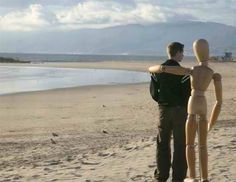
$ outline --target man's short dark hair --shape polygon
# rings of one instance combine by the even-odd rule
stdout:
[[[184,48],[184,45],[178,42],[173,42],[167,46],[167,52],[170,57],[171,57],[175,56],[177,52],[183,52]]]

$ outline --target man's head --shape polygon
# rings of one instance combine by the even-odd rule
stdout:
[[[178,42],[174,42],[170,43],[167,47],[167,53],[169,58],[172,59],[176,60],[177,61],[181,61],[183,59],[184,45]]]

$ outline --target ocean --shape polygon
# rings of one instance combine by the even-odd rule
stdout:
[[[89,55],[69,54],[41,54],[21,53],[0,53],[0,57],[7,57],[22,60],[36,62],[85,62],[114,61],[155,61],[166,60],[167,58],[166,56],[146,55]],[[194,60],[194,57],[189,56],[184,59],[193,60]]]
[[[61,88],[65,88],[82,86],[95,85],[110,85],[125,84],[134,83],[149,82],[150,78],[149,74],[147,73],[135,71],[116,70],[98,69],[85,69],[63,68],[50,68],[32,67],[28,67],[0,66],[0,95],[10,94],[15,93],[35,91],[46,90]]]

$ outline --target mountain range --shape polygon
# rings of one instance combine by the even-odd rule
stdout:
[[[87,54],[122,55],[165,55],[166,46],[173,41],[179,41],[185,45],[185,55],[192,55],[192,44],[194,40],[201,38],[207,39],[209,42],[211,55],[223,55],[225,51],[232,52],[234,56],[236,53],[236,27],[226,25],[217,23],[207,22],[192,22],[167,23],[163,23],[148,25],[131,24],[100,29],[82,29],[67,31],[43,31],[21,32],[0,32],[0,52],[34,53],[52,53]]]

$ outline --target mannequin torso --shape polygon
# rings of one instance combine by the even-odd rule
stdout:
[[[199,66],[194,66],[191,71],[190,74],[192,90],[191,95],[189,99],[188,106],[188,113],[191,114],[207,114],[207,104],[206,99],[204,93],[207,89],[212,79],[213,75],[213,70],[208,67],[209,66],[201,65],[197,65]]]

